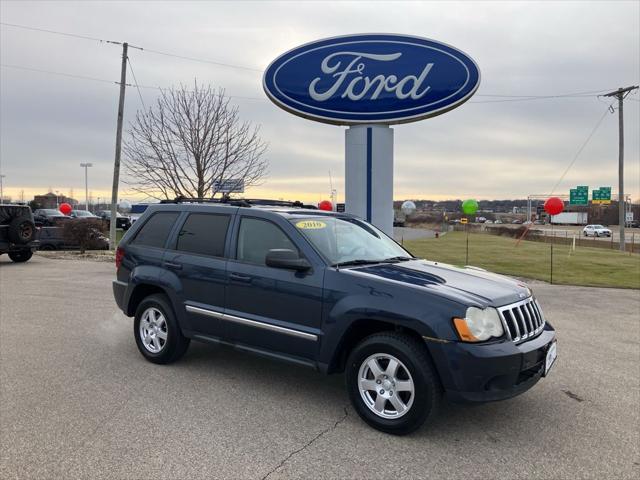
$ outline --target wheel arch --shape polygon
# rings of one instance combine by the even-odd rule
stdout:
[[[344,371],[347,358],[352,349],[361,341],[368,336],[378,333],[391,331],[394,332],[404,333],[423,343],[424,341],[421,335],[413,329],[394,323],[381,320],[363,318],[353,321],[345,331],[340,340],[333,354],[328,366],[327,373],[340,373]],[[425,347],[425,351],[431,356],[430,351]]]
[[[139,304],[147,297],[154,294],[162,294],[170,298],[166,290],[158,285],[147,283],[143,283],[136,285],[132,291],[127,304],[127,310],[126,314],[131,317],[134,316]]]

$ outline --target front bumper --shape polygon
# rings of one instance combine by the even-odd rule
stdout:
[[[456,342],[429,345],[447,396],[451,401],[466,402],[482,402],[506,399],[521,394],[537,383],[544,373],[546,353],[552,342],[556,340],[555,330],[547,323],[543,331],[536,337],[517,345],[508,340],[489,344],[475,344]]]

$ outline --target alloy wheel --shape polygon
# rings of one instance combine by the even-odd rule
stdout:
[[[386,353],[379,353],[370,356],[363,361],[359,370],[358,379],[358,388],[363,401],[372,412],[381,418],[390,419],[397,419],[408,413],[412,406],[415,395],[415,388],[413,379],[408,369],[398,358]]]
[[[167,323],[165,317],[161,311],[154,307],[148,307],[143,313],[140,320],[139,329],[140,338],[146,350],[154,354],[160,353],[166,345],[168,336]]]

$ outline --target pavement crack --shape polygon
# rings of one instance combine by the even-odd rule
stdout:
[[[343,407],[344,415],[339,418],[333,425],[327,428],[319,433],[301,447],[291,452],[276,466],[272,469],[265,475],[260,480],[265,480],[269,478],[272,474],[276,472],[280,469],[293,457],[299,453],[305,450],[326,434],[331,432],[347,419],[348,415],[347,407]]]
[[[574,393],[569,390],[563,390],[563,394],[564,393],[570,398],[578,402],[583,402],[584,400],[583,398],[578,395]]]

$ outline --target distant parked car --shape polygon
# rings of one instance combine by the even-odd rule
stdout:
[[[612,233],[610,229],[603,226],[603,225],[596,224],[594,225],[588,225],[583,228],[583,235],[586,237],[590,236],[597,237],[603,237],[601,236],[611,237]]]
[[[493,220],[488,219],[483,223],[488,224],[492,224],[494,223]]]
[[[518,219],[513,220],[511,223],[514,224],[523,224],[523,221]]]
[[[492,223],[497,224],[503,224],[502,220],[498,219],[497,219]]]
[[[628,222],[624,225],[628,228],[640,228],[640,222],[639,222],[635,220],[633,221]]]
[[[38,209],[33,212],[34,221],[37,226],[57,226],[60,221],[64,221],[69,219],[70,217],[63,214],[57,209]]]
[[[98,218],[98,217],[89,211],[85,210],[74,210],[70,213],[70,217],[75,218]]]
[[[147,204],[134,204],[131,206],[131,210],[129,215],[131,222],[132,225],[140,218],[149,205]]]
[[[535,220],[533,223],[536,225],[545,225],[545,221],[543,220]]]
[[[60,226],[56,227],[42,227],[39,231],[39,245],[38,250],[46,251],[61,250],[76,250],[80,248],[78,239],[74,239],[73,236],[65,235],[65,227]],[[100,231],[96,230],[93,233],[93,240],[91,248],[97,250],[108,249],[108,239]]]
[[[117,213],[116,224],[116,228],[119,228],[125,231],[129,229],[132,223],[130,218]],[[101,218],[106,222],[107,228],[110,228],[110,224],[111,212],[108,210],[100,210],[96,215]]]

